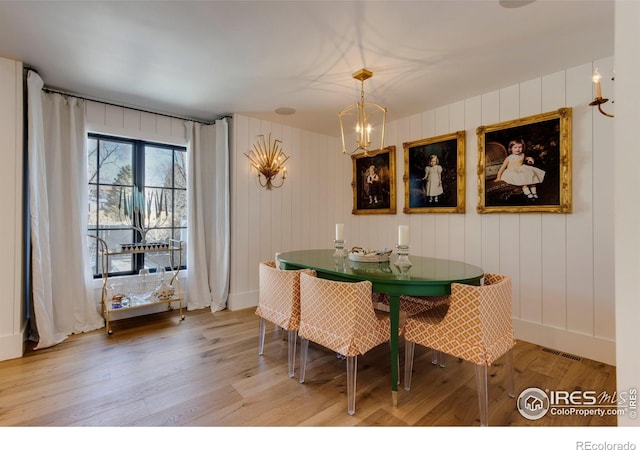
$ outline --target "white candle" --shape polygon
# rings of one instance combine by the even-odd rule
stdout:
[[[344,239],[344,224],[340,224],[340,223],[335,225],[335,240],[339,241],[343,241]]]
[[[592,80],[596,86],[596,98],[602,98],[601,81],[601,76],[598,71],[598,68],[596,68],[593,74],[592,79]]]
[[[408,226],[404,225],[400,225],[398,228],[398,245],[401,246],[408,246],[409,236],[409,231]]]

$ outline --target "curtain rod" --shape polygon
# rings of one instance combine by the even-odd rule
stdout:
[[[206,121],[163,113],[141,109],[141,108],[117,104],[80,95],[54,89],[44,86],[42,90],[48,93],[54,93],[69,97],[96,102],[111,106],[127,108],[135,111],[153,114],[175,119],[186,120],[208,125],[215,124],[216,121],[225,118],[233,118],[229,115],[224,115],[213,121]],[[30,70],[39,75],[38,71],[29,67],[25,67],[26,72]]]
[[[191,121],[207,125],[215,124],[216,121],[225,118],[231,118],[231,115],[224,115],[213,121],[206,121],[180,116],[172,115],[164,113],[146,110],[136,107],[128,106],[91,98],[50,88],[45,86],[42,90],[48,93],[56,93],[64,96],[76,98],[84,100],[92,101],[111,106],[120,107],[130,109],[135,111],[153,114],[170,118]]]

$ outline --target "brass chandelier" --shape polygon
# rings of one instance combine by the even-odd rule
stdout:
[[[374,154],[380,150],[384,149],[384,140],[386,121],[386,108],[375,103],[365,102],[364,95],[364,81],[372,77],[374,73],[364,68],[353,74],[353,78],[361,81],[361,92],[360,99],[357,104],[351,104],[344,108],[339,114],[343,151],[344,154],[354,155],[362,152],[368,156]],[[353,131],[355,133],[356,141],[356,147],[348,151],[346,143]],[[345,128],[347,131],[347,138],[345,138]],[[374,137],[379,139],[372,139]]]

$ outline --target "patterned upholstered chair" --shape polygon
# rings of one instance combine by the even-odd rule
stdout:
[[[485,274],[485,283],[482,287],[453,283],[451,290],[450,303],[407,318],[403,328],[405,343],[405,390],[410,390],[414,351],[416,343],[457,357],[475,364],[476,381],[478,391],[481,426],[488,426],[488,408],[487,367],[506,353],[506,364],[509,396],[514,397],[512,349],[516,343],[512,324],[511,311],[512,285],[510,277],[496,274]]]
[[[418,296],[400,295],[400,311],[405,313],[408,316],[419,314],[439,306],[449,304],[450,296]],[[388,310],[390,303],[388,294],[373,292],[372,299],[376,308],[380,308],[380,305],[383,305],[384,310]],[[432,365],[439,365],[444,368],[446,364],[446,356],[441,352],[432,349]]]
[[[263,356],[266,327],[267,321],[288,331],[288,377],[294,377],[297,336],[300,320],[300,273],[306,273],[315,277],[315,271],[306,269],[300,270],[278,270],[274,261],[260,262],[259,269],[259,303],[255,313],[260,316],[259,331],[259,345],[258,354]]]
[[[347,367],[347,410],[350,415],[355,414],[355,403],[357,364],[357,356],[362,355],[371,349],[390,340],[390,320],[388,314],[380,311],[375,311],[371,300],[372,284],[368,281],[353,283],[335,281],[313,277],[302,273],[300,278],[301,292],[301,310],[299,334],[301,339],[300,383],[304,383],[309,341],[313,342],[345,356]]]

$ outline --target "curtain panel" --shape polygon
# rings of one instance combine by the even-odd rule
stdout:
[[[230,206],[229,183],[229,140],[228,121],[224,117],[211,126],[189,121],[185,123],[188,141],[188,216],[187,269],[188,273],[187,290],[189,310],[200,309],[208,307],[214,312],[225,309],[229,292],[230,252]]]
[[[84,100],[43,92],[43,81],[35,72],[29,71],[27,76],[28,96],[28,143],[29,199],[32,254],[32,298],[36,335],[31,337],[38,341],[36,349],[46,348],[62,341],[71,334],[93,330],[104,326],[104,322],[99,312],[92,292],[87,243],[87,227],[88,205],[86,196],[87,180],[87,156]]]

